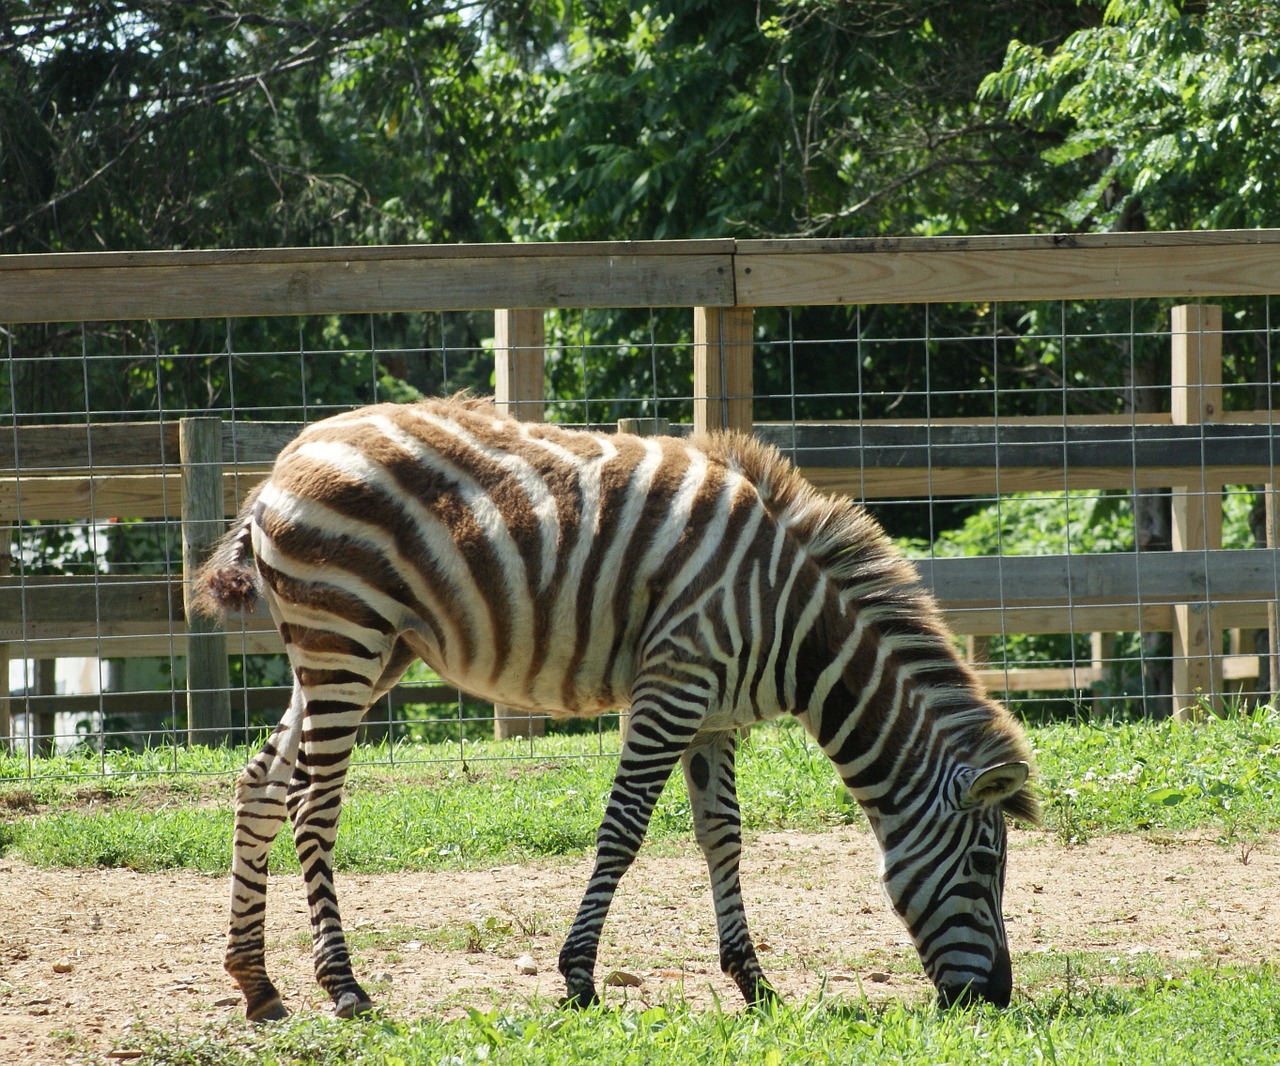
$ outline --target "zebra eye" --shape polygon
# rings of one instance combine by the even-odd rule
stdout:
[[[999,859],[995,853],[984,851],[976,851],[971,854],[970,861],[975,872],[983,876],[992,876],[998,871]]]

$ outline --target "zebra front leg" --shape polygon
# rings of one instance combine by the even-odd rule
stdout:
[[[595,865],[580,907],[561,951],[558,965],[566,986],[565,1006],[587,1007],[599,1002],[594,983],[594,971],[602,927],[619,881],[633,861],[642,842],[656,801],[681,754],[696,732],[700,713],[692,721],[688,712],[669,711],[652,706],[633,706],[628,731],[606,809],[598,831]]]
[[[707,863],[716,914],[722,971],[734,980],[749,1005],[761,1005],[776,1000],[776,992],[763,973],[747,925],[740,884],[741,826],[735,774],[736,730],[700,735],[683,755],[682,762],[691,805],[696,836]]]
[[[233,839],[230,931],[223,966],[240,988],[246,1000],[246,1016],[253,1021],[280,1020],[288,1013],[265,968],[265,915],[269,849],[284,822],[286,785],[292,772],[300,738],[302,718],[302,696],[296,685],[291,705],[274,732],[240,776],[237,782]]]
[[[356,732],[365,710],[334,702],[310,701],[298,764],[288,790],[287,803],[294,830],[295,844],[305,882],[311,923],[316,980],[334,1002],[336,1015],[346,1018],[367,1014],[374,1005],[354,976],[342,926],[333,878],[332,857],[341,810],[344,784]]]

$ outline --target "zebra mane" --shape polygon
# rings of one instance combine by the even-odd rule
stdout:
[[[695,435],[690,443],[754,484],[769,514],[787,528],[831,579],[844,588],[854,588],[868,582],[890,588],[915,585],[919,579],[913,567],[900,553],[865,509],[848,497],[830,495],[817,490],[776,447],[735,431]],[[920,608],[930,610],[927,598],[921,597]]]
[[[974,672],[955,652],[948,629],[931,594],[922,587],[915,567],[901,554],[876,521],[862,506],[849,498],[820,492],[773,446],[735,431],[695,435],[689,443],[755,485],[768,513],[791,533],[846,598],[856,598],[864,609],[876,609],[897,632],[908,633],[913,647],[935,649],[948,660],[950,682],[929,701],[932,709],[948,718],[948,730],[968,759],[979,767],[1014,761],[1031,762],[1030,749],[1019,723],[1004,706],[988,698]],[[1039,804],[1033,791],[1029,787],[1004,802],[1005,813],[1028,824],[1039,824]]]

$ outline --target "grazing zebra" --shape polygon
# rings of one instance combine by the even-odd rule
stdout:
[[[909,566],[863,508],[816,492],[777,451],[738,434],[704,435],[687,440],[578,432],[503,418],[488,400],[459,398],[363,408],[314,423],[286,448],[195,580],[207,612],[245,608],[261,591],[284,640],[296,681],[288,712],[237,782],[231,920],[225,964],[245,995],[249,1019],[274,1019],[287,1013],[264,967],[264,921],[268,848],[289,815],[310,904],[316,977],[344,1017],[372,1008],[353,973],[340,921],[331,862],[349,756],[361,717],[416,657],[468,692],[517,708],[575,717],[629,707],[630,722],[598,836],[594,870],[558,960],[570,1004],[596,1001],[593,972],[603,923],[619,880],[637,854],[659,792],[681,762],[713,892],[722,967],[752,1004],[773,997],[748,931],[739,882],[741,835],[733,759],[739,730],[788,713],[802,720],[864,810],[882,852],[882,882],[944,1003],[978,997],[1006,1005],[1013,983],[1001,908],[1006,852],[1005,815],[1035,821],[1027,742],[1012,715],[983,695]]]

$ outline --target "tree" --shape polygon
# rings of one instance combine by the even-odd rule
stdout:
[[[490,161],[523,119],[518,84],[537,62],[531,43],[554,39],[555,4],[536,19],[515,0],[368,0],[352,5],[331,0],[213,0],[198,5],[155,1],[74,3],[31,0],[6,6],[0,21],[0,252],[498,239],[507,237],[497,209],[513,189],[509,170]]]
[[[1113,228],[1123,219],[1142,212],[1153,229],[1233,228],[1273,224],[1280,208],[1280,190],[1271,178],[1280,162],[1280,59],[1274,44],[1280,31],[1280,6],[1256,0],[1108,0],[1101,25],[1079,29],[1053,50],[1015,39],[1009,45],[1002,68],[984,79],[980,96],[1006,103],[1008,117],[1052,139],[1041,156],[1053,171],[1069,173],[1074,192],[1062,207],[1068,223],[1078,228]]]
[[[726,5],[703,0],[658,0],[641,6],[600,0],[578,5],[568,31],[563,62],[549,90],[544,125],[525,153],[532,192],[548,207],[534,235],[555,238],[750,236],[838,236],[1008,230],[1029,214],[1018,194],[1017,173],[1036,159],[1036,151],[995,105],[976,99],[976,90],[1015,32],[1033,32],[1038,40],[1059,41],[1083,23],[1075,0],[1012,3],[879,0],[856,4],[817,0],[772,0],[756,5]]]

